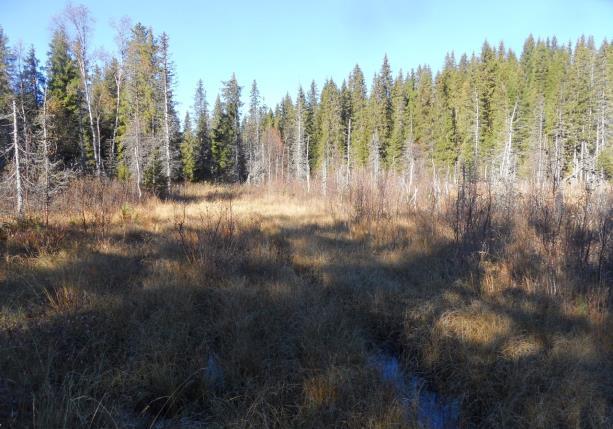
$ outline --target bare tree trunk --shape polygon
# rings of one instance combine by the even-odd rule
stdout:
[[[507,181],[510,175],[511,166],[512,148],[513,129],[513,125],[515,117],[518,104],[518,101],[516,101],[511,115],[508,120],[508,124],[507,139],[503,153],[503,157],[500,168],[500,176],[503,180]]]
[[[142,193],[140,184],[141,182],[140,159],[140,110],[137,106],[136,125],[136,144],[134,148],[135,156],[135,164],[137,175],[136,181],[139,200],[142,198]]]
[[[326,142],[326,145],[324,149],[324,162],[322,172],[322,192],[324,196],[327,195],[327,189],[328,167],[328,154],[327,147],[328,149],[328,145]]]
[[[116,87],[116,99],[115,114],[115,118],[111,143],[111,150],[110,157],[113,162],[115,158],[115,153],[117,133],[119,122],[120,97],[121,89],[120,87],[121,83],[121,77],[122,72],[118,65],[117,73],[115,77]]]
[[[305,169],[307,188],[307,192],[310,193],[310,169],[309,154],[309,150],[310,136],[307,136],[306,149],[306,156]]]
[[[259,115],[260,117],[259,109],[256,109],[255,115],[256,123],[256,143],[255,147],[260,147],[260,152],[259,156],[255,156],[256,160],[257,160],[258,166],[256,170],[259,170],[264,162],[264,149],[263,144],[260,140],[260,120]],[[257,178],[258,182],[261,179]],[[261,173],[258,172],[259,177]]]
[[[79,68],[81,73],[81,77],[83,81],[85,95],[91,134],[92,136],[92,142],[94,153],[94,158],[96,166],[96,172],[99,177],[100,174],[100,157],[98,152],[99,148],[99,144],[97,141],[97,136],[95,131],[94,122],[93,111],[90,93],[90,89],[87,80],[87,76],[85,63],[85,59],[80,56],[79,54],[78,58]]]
[[[475,91],[475,107],[476,109],[475,114],[475,118],[474,141],[474,147],[475,163],[477,162],[479,154],[479,125],[480,127],[479,121],[480,117],[479,116],[479,103],[477,91]]]
[[[282,149],[281,162],[281,180],[284,184],[285,182],[285,152],[286,152],[285,148]]]
[[[272,156],[270,150],[268,150],[267,157],[267,182],[269,187],[271,186],[272,180]]]
[[[30,176],[29,165],[30,167],[30,160],[29,158],[31,150],[30,149],[30,141],[28,129],[28,121],[24,107],[23,96],[20,96],[20,106],[21,114],[23,119],[22,128],[22,134],[24,141],[23,177],[27,181]],[[28,205],[29,196],[27,187],[24,191],[24,205]],[[21,89],[21,95],[24,92],[23,87],[20,81]]]
[[[97,111],[96,116],[96,132],[97,136],[96,140],[98,145],[98,157],[99,161],[97,167],[98,175],[101,171],[104,172],[104,166],[102,162],[101,147],[101,142],[100,121],[100,113],[101,112]]]
[[[47,89],[46,85],[44,89],[43,106],[42,126],[43,130],[43,147],[44,157],[43,161],[44,171],[44,196],[43,194],[44,201],[45,225],[48,225],[50,197],[50,176],[49,154],[48,145],[47,122]]]
[[[303,167],[304,159],[303,139],[302,134],[303,131],[302,126],[302,105],[299,99],[297,105],[297,128],[296,141],[293,150],[293,161],[295,173],[296,180],[304,180],[304,165]]]
[[[235,137],[234,150],[234,177],[235,175],[234,179],[237,183],[238,182],[240,181],[240,177],[239,158],[239,138],[238,133]]]
[[[139,200],[142,198],[142,193],[140,184],[141,180],[140,166],[140,162],[138,159],[140,155],[138,148],[138,144],[137,144],[134,149],[136,161],[136,168],[137,176],[136,181],[137,189]]]
[[[558,125],[555,133],[554,148],[553,173],[553,193],[555,194],[559,185],[560,185],[562,170],[562,161],[561,163],[562,152],[560,142],[560,135],[562,127],[562,114],[561,109],[558,109]]]
[[[65,10],[65,16],[72,25],[75,32],[75,37],[72,42],[72,47],[75,54],[84,90],[88,113],[91,136],[97,175],[100,175],[101,162],[100,157],[100,146],[95,129],[95,125],[93,109],[87,70],[87,40],[90,33],[89,21],[90,23],[89,11],[83,6],[74,6],[69,3]]]
[[[165,144],[166,166],[166,182],[167,192],[169,195],[171,188],[171,180],[172,176],[171,167],[170,139],[169,117],[168,108],[168,88],[166,63],[164,66],[164,74],[163,80],[164,88],[164,114],[165,136]]]
[[[351,118],[349,118],[348,127],[347,147],[346,162],[346,175],[345,179],[346,183],[346,186],[349,186],[350,180],[350,163],[351,141],[351,134],[352,128],[351,130],[352,123]]]
[[[20,158],[19,154],[20,150],[18,142],[18,133],[17,112],[15,100],[13,99],[12,103],[13,121],[13,133],[14,151],[15,173],[15,180],[16,202],[16,211],[18,216],[22,217],[24,213],[23,198],[23,191],[21,179],[21,169]]]
[[[539,107],[539,120],[538,143],[537,168],[537,175],[536,179],[537,181],[537,185],[539,189],[542,184],[543,180],[543,147],[543,112],[544,109],[543,102],[541,99]]]

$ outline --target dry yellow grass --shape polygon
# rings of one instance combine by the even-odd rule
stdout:
[[[114,184],[97,191],[104,204],[76,192],[71,198],[83,202],[52,216],[48,228],[34,221],[17,223],[7,218],[2,241],[4,255],[0,269],[0,424],[9,427],[419,427],[419,407],[406,407],[396,389],[368,363],[381,349],[396,356],[405,374],[418,374],[440,395],[461,398],[460,427],[608,427],[612,422],[610,285],[598,283],[590,270],[578,271],[563,262],[524,215],[510,225],[494,219],[485,252],[468,241],[455,239],[453,217],[441,211],[398,210],[372,215],[347,200],[247,187],[189,185],[165,202],[150,198],[138,204]],[[553,271],[557,273],[561,292],[550,294],[545,282]]]

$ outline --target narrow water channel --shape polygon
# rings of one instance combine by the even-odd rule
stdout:
[[[419,426],[429,429],[454,429],[459,427],[460,408],[461,402],[458,398],[445,397],[430,389],[425,379],[415,374],[406,373],[401,366],[398,358],[390,353],[379,352],[370,356],[369,362],[379,373],[382,379],[393,386],[409,420],[416,419]]]

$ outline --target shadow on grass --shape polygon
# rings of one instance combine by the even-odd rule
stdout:
[[[168,230],[127,241],[124,234],[109,237],[123,252],[95,252],[86,248],[51,265],[22,265],[20,275],[10,274],[0,293],[7,297],[0,338],[0,421],[11,427],[44,426],[149,427],[155,424],[257,427],[419,427],[419,408],[408,414],[395,386],[368,363],[372,354],[382,349],[398,361],[402,371],[422,378],[428,390],[457,398],[462,408],[455,424],[464,427],[530,427],[541,421],[547,426],[606,427],[611,421],[611,362],[608,350],[597,347],[591,323],[584,315],[569,315],[558,300],[547,295],[514,289],[493,296],[482,293],[477,282],[485,274],[473,254],[463,253],[473,243],[435,243],[420,252],[404,250],[391,262],[368,238],[351,239],[346,223],[324,226],[316,224],[282,227],[277,235],[269,236],[256,226],[236,230],[229,235],[203,234],[199,228],[187,228],[185,233],[195,241],[196,257],[188,262],[176,231]],[[28,283],[32,293],[18,296],[14,291]],[[206,198],[233,199],[235,194],[216,193]],[[399,243],[398,249],[411,249],[411,243]]]

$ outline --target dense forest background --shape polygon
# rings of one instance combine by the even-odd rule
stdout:
[[[115,43],[103,52],[93,46],[93,19],[85,6],[68,5],[52,24],[48,52],[40,52],[9,39],[0,26],[0,425],[10,428],[252,428],[613,428],[613,45],[585,36],[571,42],[527,37],[520,53],[485,41],[476,54],[448,53],[439,71],[425,64],[408,70],[382,54],[388,42],[372,41],[383,58],[371,82],[357,64],[343,81],[314,82],[293,89],[275,105],[265,105],[256,82],[241,82],[231,73],[215,95],[206,92],[217,83],[193,78],[194,98],[185,116],[179,114],[178,83],[185,84],[172,59],[183,51],[179,39],[124,18],[114,25]],[[268,70],[299,65],[274,44]],[[484,16],[496,8],[461,4],[480,18],[473,30],[491,34]],[[237,66],[210,54],[204,76]],[[222,14],[225,33],[216,40],[235,58],[244,58],[225,37],[233,32]],[[32,36],[42,27],[23,12],[23,24]],[[447,23],[436,13],[415,30]],[[211,40],[179,21],[197,44]],[[192,48],[190,70],[205,55]],[[311,44],[328,36],[304,32]],[[246,6],[232,7],[254,22]],[[175,7],[178,14],[193,13],[192,7]],[[556,4],[568,16],[576,9]],[[432,39],[422,36],[425,49],[433,46]],[[316,56],[308,60],[334,68]],[[258,69],[248,60],[244,73]],[[587,16],[599,13],[582,4]],[[564,21],[549,19],[560,29]]]
[[[519,55],[504,46],[484,43],[478,55],[447,53],[443,68],[435,74],[428,64],[394,74],[387,56],[369,86],[358,64],[340,84],[329,79],[320,86],[315,81],[271,107],[263,105],[255,80],[246,91],[232,74],[210,107],[203,81],[196,82],[193,106],[181,122],[178,117],[173,90],[177,82],[168,35],[125,19],[116,26],[117,55],[94,55],[89,40],[93,22],[86,7],[69,5],[55,25],[46,59],[41,61],[32,47],[12,46],[0,28],[0,143],[6,196],[15,199],[19,213],[29,204],[48,203],[54,192],[77,174],[113,177],[135,184],[140,196],[142,188],[163,195],[178,181],[264,182],[319,179],[324,191],[330,182],[349,183],[357,171],[368,171],[374,178],[393,173],[410,181],[419,174],[456,182],[460,176],[506,184],[523,180],[539,186],[551,184],[554,190],[567,181],[595,184],[613,178],[613,148],[610,144],[613,90],[613,46],[606,40],[599,45],[590,37],[581,37],[572,45],[528,36]]]

